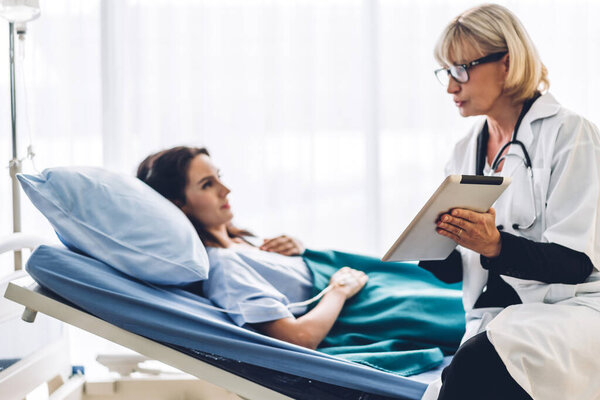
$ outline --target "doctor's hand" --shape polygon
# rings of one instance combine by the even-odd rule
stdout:
[[[452,210],[449,214],[443,214],[438,221],[436,230],[438,234],[448,237],[463,247],[470,249],[486,257],[491,258],[497,257],[500,253],[501,245],[501,237],[495,223],[496,212],[492,207],[486,213],[481,213],[469,210],[456,208]]]
[[[275,252],[287,256],[300,255],[304,253],[305,249],[300,241],[292,237],[286,235],[282,235],[275,238],[269,239],[264,239],[263,244],[259,248],[264,251]]]
[[[368,280],[368,276],[363,272],[346,266],[337,271],[331,276],[329,284],[333,286],[333,290],[336,290],[342,293],[349,299],[357,293],[364,287]]]

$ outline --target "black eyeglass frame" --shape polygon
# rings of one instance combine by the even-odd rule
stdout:
[[[445,83],[444,78],[440,78],[439,74],[443,71],[446,72],[448,77],[452,77],[456,82],[463,84],[468,82],[470,78],[468,71],[471,68],[477,65],[499,61],[503,57],[509,52],[507,50],[502,52],[492,53],[478,59],[474,60],[467,64],[461,64],[453,65],[447,68],[441,68],[434,71],[435,76],[442,85],[446,87],[449,82],[449,78]],[[466,80],[461,80],[458,76],[458,71],[459,67],[463,69],[466,75]]]

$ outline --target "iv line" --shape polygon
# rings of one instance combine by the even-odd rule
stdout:
[[[331,284],[324,289],[317,295],[307,300],[301,302],[291,303],[286,306],[288,309],[292,308],[296,308],[300,307],[307,306],[319,300],[336,285]],[[241,312],[225,309],[210,305],[201,303],[198,303],[198,305],[204,308],[224,313],[231,314],[241,315]],[[149,285],[156,289],[165,290],[159,287],[154,285]]]

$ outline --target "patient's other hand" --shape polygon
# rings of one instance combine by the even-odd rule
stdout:
[[[260,250],[274,252],[287,256],[300,255],[304,253],[305,249],[300,241],[292,237],[286,235],[282,235],[275,238],[269,239],[265,239],[263,244],[260,246]]]
[[[347,299],[353,296],[357,293],[364,287],[368,280],[368,276],[364,272],[347,267],[344,267],[334,273],[330,279],[330,285],[334,286],[333,290],[338,290],[345,294]]]

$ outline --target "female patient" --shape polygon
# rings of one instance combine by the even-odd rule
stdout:
[[[177,147],[148,156],[139,166],[137,176],[180,208],[192,222],[207,250],[211,267],[209,279],[203,282],[203,294],[219,306],[230,311],[231,318],[240,326],[248,325],[271,337],[373,365],[405,375],[422,371],[440,363],[444,354],[452,353],[458,346],[463,330],[464,318],[459,291],[456,286],[441,283],[429,273],[412,264],[383,263],[373,258],[331,251],[323,252],[305,250],[299,241],[287,236],[265,240],[255,245],[256,238],[246,231],[234,227],[231,223],[233,216],[227,197],[230,191],[220,180],[219,172],[211,162],[208,151],[203,148]],[[328,286],[332,286],[312,308],[305,306],[288,308],[290,304],[307,300]]]

